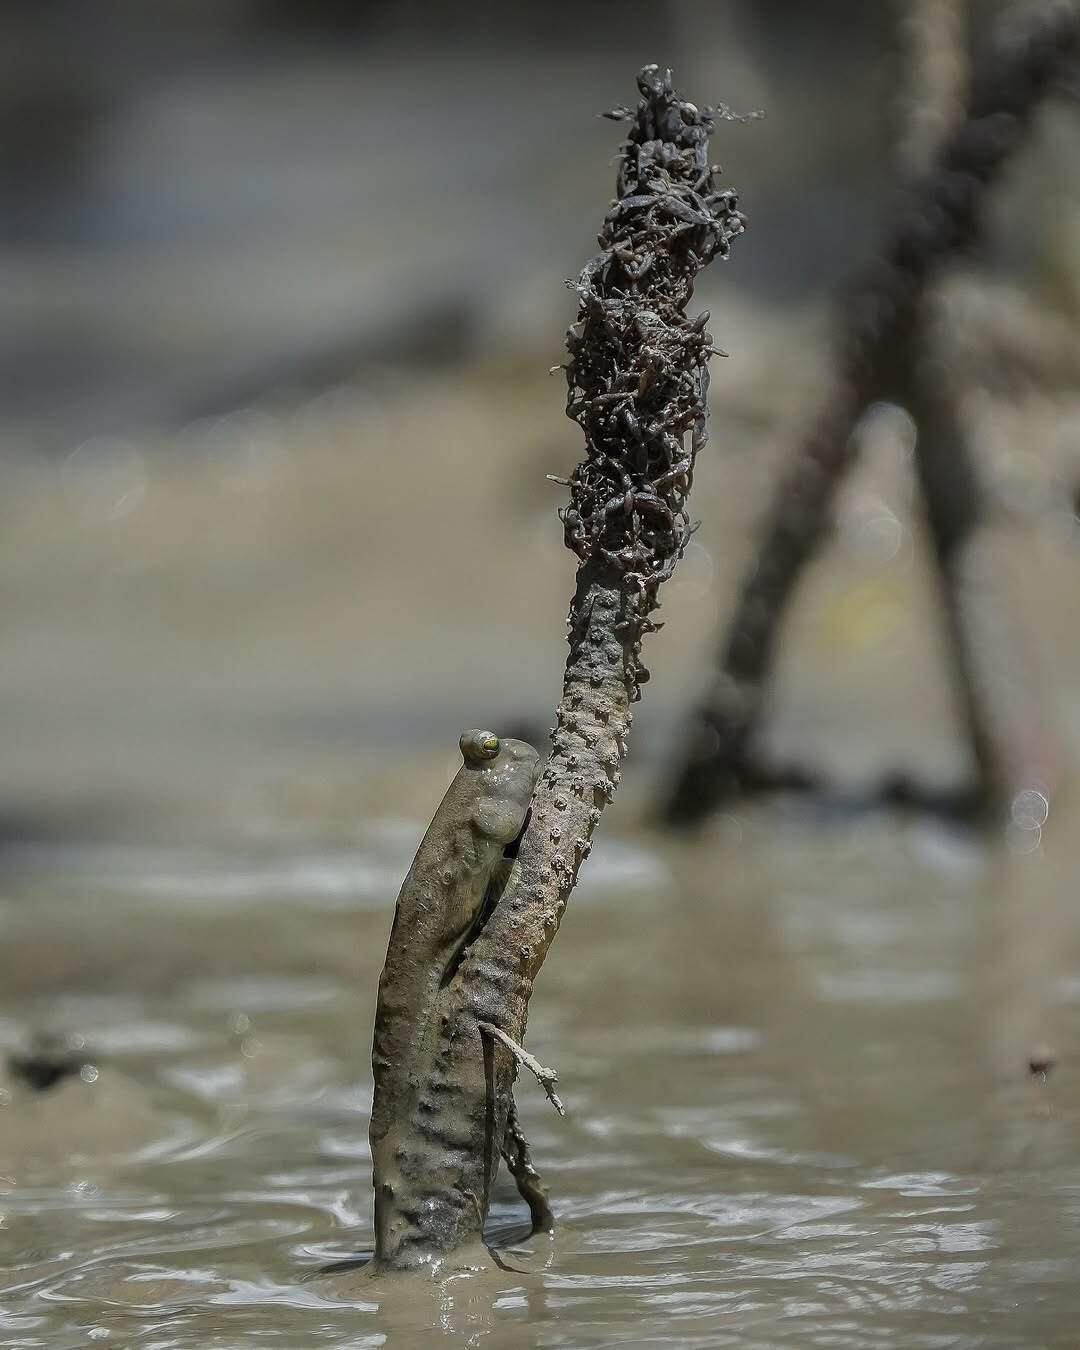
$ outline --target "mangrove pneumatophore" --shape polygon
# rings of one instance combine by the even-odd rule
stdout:
[[[377,1197],[376,1270],[429,1266],[471,1249],[476,1254],[501,1155],[506,1157],[538,1227],[550,1227],[550,1212],[513,1109],[512,1084],[519,1064],[526,1064],[550,1090],[555,1076],[522,1051],[529,999],[604,808],[614,795],[645,670],[640,654],[662,586],[681,558],[692,529],[687,504],[696,457],[705,444],[707,363],[714,350],[705,315],[692,319],[685,313],[698,271],[726,254],[745,223],[708,156],[709,136],[727,110],[697,107],[674,92],[670,73],[649,65],[639,73],[637,109],[618,108],[609,115],[630,125],[620,156],[616,196],[599,235],[601,250],[575,282],[579,312],[567,335],[568,414],[586,433],[586,455],[568,481],[569,503],[561,513],[567,543],[579,561],[568,621],[570,647],[551,745],[508,878],[484,895],[481,921],[465,931],[447,964],[445,942],[436,944],[440,975],[419,976],[410,961],[388,961],[380,991],[380,1008],[397,1008],[395,1027],[376,1026],[376,1091],[373,1111],[374,1179]],[[424,999],[419,1026],[400,1008],[420,990]],[[459,829],[475,833],[472,814],[465,825],[462,796],[450,808]],[[409,1086],[387,1097],[388,1083]]]

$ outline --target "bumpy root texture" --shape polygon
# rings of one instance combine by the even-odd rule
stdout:
[[[1024,142],[1035,110],[1076,57],[1080,24],[1075,4],[1049,2],[1026,6],[1024,23],[1011,22],[995,47],[974,70],[966,117],[944,141],[928,170],[911,181],[877,260],[851,286],[840,302],[832,376],[818,411],[777,484],[761,528],[753,564],[719,648],[714,675],[688,728],[675,774],[659,813],[668,824],[687,827],[709,815],[722,801],[756,779],[750,748],[764,708],[781,622],[803,569],[827,532],[830,507],[855,454],[853,431],[866,406],[876,399],[905,396],[903,364],[915,346],[920,307],[929,284],[978,238],[981,206],[1009,160]],[[972,696],[969,711],[983,705]]]
[[[567,543],[580,560],[569,616],[569,651],[550,755],[544,766],[508,885],[441,996],[428,1062],[415,1065],[422,1111],[400,1125],[399,1169],[409,1181],[403,1240],[381,1258],[384,1266],[430,1265],[476,1247],[502,1153],[508,1157],[539,1227],[550,1228],[550,1213],[512,1115],[512,1088],[519,1058],[506,1042],[523,1042],[532,984],[551,944],[603,810],[614,794],[645,669],[641,662],[641,640],[652,629],[659,588],[675,567],[693,530],[686,508],[696,456],[705,443],[706,363],[713,350],[704,315],[692,321],[685,313],[697,271],[727,250],[744,226],[732,191],[721,188],[707,157],[708,138],[722,110],[696,108],[673,91],[670,73],[651,66],[640,72],[637,110],[617,109],[609,116],[630,123],[618,173],[617,194],[599,237],[601,249],[574,284],[581,306],[567,337],[568,414],[586,433],[586,455],[569,482],[569,504],[561,513]]]

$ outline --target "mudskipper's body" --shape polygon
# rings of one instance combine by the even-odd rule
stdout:
[[[400,892],[379,989],[372,1060],[375,1085],[370,1137],[375,1175],[376,1251],[385,1253],[408,1236],[390,1229],[407,1226],[409,1180],[398,1167],[396,1122],[411,1121],[418,1081],[425,1079],[424,1064],[437,1050],[436,1014],[440,991],[450,981],[470,940],[482,924],[489,905],[495,901],[508,870],[505,854],[521,833],[539,771],[539,756],[532,746],[518,740],[502,740],[488,731],[464,732],[460,742],[464,762],[435,813]]]

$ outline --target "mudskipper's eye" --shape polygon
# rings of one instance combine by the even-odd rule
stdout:
[[[493,733],[481,730],[472,730],[462,734],[459,742],[463,758],[468,762],[476,763],[495,758],[498,754],[500,749],[500,742],[498,737]]]

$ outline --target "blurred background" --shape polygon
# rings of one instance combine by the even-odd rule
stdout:
[[[647,61],[670,65],[685,96],[766,117],[720,123],[712,144],[750,225],[697,291],[724,359],[713,361],[710,439],[690,504],[703,523],[664,598],[626,773],[531,1009],[529,1047],[561,1071],[571,1117],[558,1123],[528,1085],[518,1096],[563,1225],[557,1263],[501,1303],[493,1325],[548,1321],[543,1344],[908,1345],[1070,1346],[1075,1322],[1080,1080],[1067,1069],[1080,1035],[1076,829],[1014,815],[1004,855],[921,820],[729,803],[695,845],[644,828],[746,571],[769,490],[826,386],[835,288],[870,257],[897,209],[899,144],[910,127],[895,5],[854,0],[588,0],[447,5],[328,0],[9,0],[0,9],[0,881],[0,1326],[16,1345],[184,1345],[361,1344],[417,1343],[413,1314],[332,1313],[300,1277],[369,1243],[368,1038],[393,897],[472,725],[544,740],[561,685],[573,567],[556,513],[580,447],[557,366],[577,299],[564,285],[590,257],[613,191],[619,127],[596,114],[636,99],[635,74]],[[1035,673],[1030,690],[1067,768],[1080,750],[1080,107],[1068,94],[1049,101],[990,202],[985,243],[936,288],[937,342],[988,489],[993,537]],[[947,788],[972,774],[903,409],[879,404],[859,426],[859,458],[785,624],[765,735],[776,758],[814,766],[855,793],[892,772]],[[1001,5],[973,0],[958,50],[986,39]]]
[[[452,750],[462,724],[546,726],[560,683],[562,622],[573,571],[555,514],[563,493],[543,477],[575,463],[578,432],[562,415],[561,342],[575,299],[562,283],[586,261],[612,190],[618,128],[595,114],[636,97],[634,73],[647,60],[670,64],[687,95],[767,117],[720,125],[713,146],[751,221],[730,262],[706,272],[698,295],[729,358],[713,368],[712,442],[701,462],[693,504],[704,525],[665,601],[669,623],[650,654],[655,676],[639,720],[638,756],[662,755],[673,721],[703,682],[715,628],[728,609],[776,459],[812,408],[826,357],[829,294],[872,249],[894,202],[898,103],[893,9],[854,1],[724,0],[720,3],[432,6],[274,0],[9,1],[2,21],[0,432],[3,495],[0,711],[6,731],[0,790],[16,833],[56,817],[162,820],[181,807],[209,829],[256,812],[286,782],[325,794],[392,771],[403,747]],[[776,733],[800,752],[837,755],[855,776],[907,756],[932,778],[960,772],[932,597],[927,594],[903,425],[885,416],[838,512],[838,540],[794,616],[777,699]],[[966,278],[967,388],[989,474],[1060,560],[1063,592],[1038,563],[1050,614],[1075,581],[1076,435],[1067,341],[1050,384],[1012,371],[1002,404],[979,370],[980,302],[1005,313],[1018,295],[1074,337],[1080,302],[1074,107],[1053,105],[995,200],[991,242]],[[999,6],[979,1],[971,11],[977,43]],[[1076,728],[1075,679],[1060,688]]]

